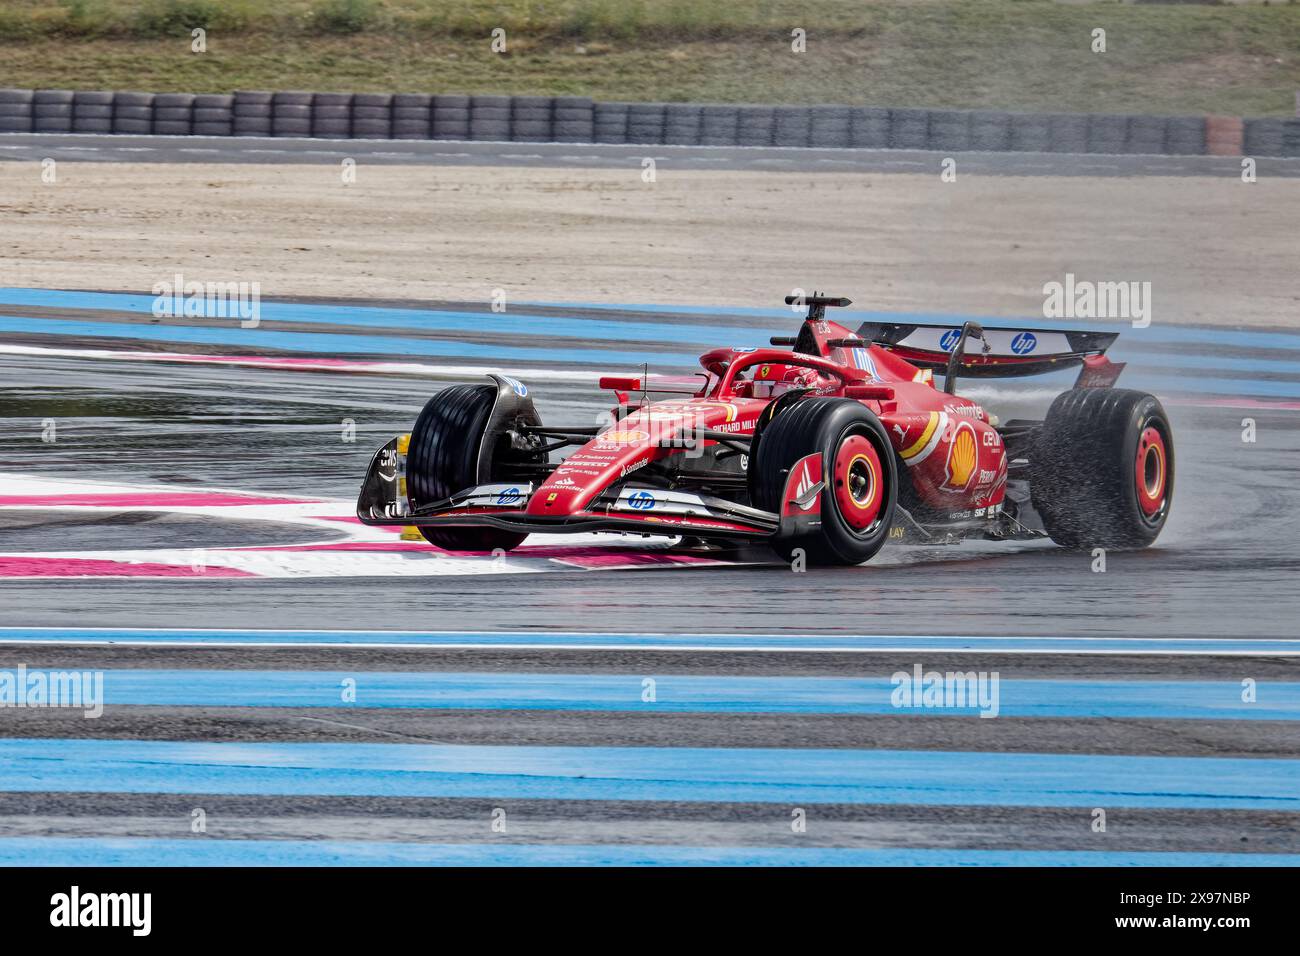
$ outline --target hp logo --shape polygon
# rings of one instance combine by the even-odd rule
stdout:
[[[496,505],[512,505],[518,503],[522,497],[517,487],[511,487],[502,491],[498,496],[496,500]]]
[[[628,502],[631,507],[638,510],[652,510],[656,503],[656,499],[651,492],[642,490],[634,493],[628,497]]]
[[[1014,354],[1019,355],[1024,355],[1033,351],[1036,346],[1037,342],[1036,336],[1029,332],[1021,332],[1014,337],[1011,344],[1011,349]]]
[[[945,351],[951,352],[957,345],[962,332],[958,329],[951,329],[943,333],[939,341],[940,347]]]

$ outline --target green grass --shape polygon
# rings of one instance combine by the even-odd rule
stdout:
[[[1300,81],[1300,6],[1293,2],[1253,6],[1134,5],[1111,3],[1064,5],[1044,0],[495,0],[283,0],[277,4],[236,0],[7,0],[0,13],[0,86],[226,91],[237,89],[322,89],[390,91],[581,94],[604,99],[867,104],[1087,111],[1291,115]],[[196,25],[207,29],[208,53],[191,54],[188,35]],[[491,53],[489,35],[496,26],[506,29],[508,54]],[[1088,47],[1095,26],[1107,30],[1108,53],[1095,55]],[[808,53],[790,52],[790,30],[807,30]]]

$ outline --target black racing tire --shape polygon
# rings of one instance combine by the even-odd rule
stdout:
[[[1053,541],[1067,549],[1141,549],[1153,543],[1167,520],[1173,496],[1175,469],[1172,429],[1161,403],[1149,394],[1133,390],[1102,388],[1085,388],[1066,391],[1055,398],[1033,445],[1029,468],[1031,499]]]
[[[478,475],[479,451],[497,391],[493,385],[453,385],[440,391],[427,402],[411,432],[406,468],[408,502],[412,508],[442,500],[492,477]],[[521,544],[528,534],[485,527],[460,528],[420,526],[420,532],[431,544],[448,551],[509,551]]]
[[[882,423],[867,407],[852,399],[807,397],[780,411],[764,428],[761,441],[753,451],[749,462],[751,499],[756,508],[781,514],[784,491],[792,468],[805,456],[821,453],[826,487],[822,494],[821,525],[798,535],[776,539],[772,546],[783,559],[791,562],[801,550],[810,565],[859,565],[874,556],[888,539],[898,495],[897,461]],[[879,473],[872,472],[880,502],[870,525],[857,529],[845,517],[845,507],[841,503],[846,475],[836,471],[837,458],[848,441],[861,438],[873,446]]]

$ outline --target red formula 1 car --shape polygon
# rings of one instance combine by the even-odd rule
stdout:
[[[797,337],[772,339],[773,348],[719,348],[704,354],[696,378],[605,377],[599,383],[616,394],[617,406],[601,425],[544,426],[523,383],[499,374],[489,384],[448,386],[428,401],[410,434],[392,440],[375,454],[359,498],[358,517],[369,525],[415,525],[431,543],[452,551],[510,550],[532,532],[612,532],[676,536],[692,547],[717,548],[764,542],[784,558],[815,564],[858,564],[871,558],[889,540],[937,545],[972,537],[1002,540],[1045,537],[1069,548],[1141,548],[1153,542],[1167,519],[1173,492],[1174,462],[1171,426],[1159,401],[1146,393],[1112,388],[1122,366],[1104,357],[1115,333],[938,326],[867,322],[854,332],[826,318],[826,308],[849,306],[848,299],[813,296]],[[1044,420],[999,422],[979,405],[954,393],[958,378],[1030,375],[1071,366],[1081,368],[1075,387],[1055,398]],[[933,372],[944,374],[943,390],[932,384]],[[558,462],[552,454],[575,448]]]

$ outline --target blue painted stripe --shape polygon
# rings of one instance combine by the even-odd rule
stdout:
[[[1141,341],[1168,343],[1195,343],[1271,349],[1300,350],[1300,333],[1282,330],[1263,330],[1154,322],[1145,328],[1135,328],[1129,323],[1086,319],[1054,320],[1039,316],[1011,317],[961,313],[927,312],[900,312],[836,309],[830,317],[846,327],[868,321],[960,326],[969,319],[989,328],[1031,328],[1048,330],[1116,332]],[[797,313],[766,307],[708,306],[558,302],[521,302],[524,307],[544,306],[599,311],[624,312],[633,311],[651,314],[706,315],[765,318],[789,328],[789,321],[800,321],[804,312]]]
[[[1116,349],[1107,354],[1114,360],[1129,363],[1129,371],[1141,374],[1145,368],[1190,370],[1194,369],[1221,370],[1225,372],[1248,372],[1279,375],[1300,375],[1300,361],[1259,357],[1225,356],[1211,353],[1201,354],[1159,352],[1134,347]],[[1183,378],[1183,387],[1200,386],[1202,380],[1199,375],[1192,383]],[[1078,372],[1077,368],[1069,370],[1072,377]],[[1165,373],[1156,372],[1151,374],[1169,376]],[[1126,372],[1126,378],[1134,377]]]
[[[1148,638],[1039,636],[828,635],[806,634],[685,634],[671,635],[607,632],[428,632],[371,630],[144,629],[119,628],[0,627],[0,642],[50,643],[217,644],[258,645],[278,644],[383,645],[426,647],[475,647],[671,649],[800,651],[901,652],[906,653],[936,651],[984,653],[1226,654],[1300,656],[1300,639],[1206,638]]]
[[[1125,374],[1124,387],[1141,387],[1153,392],[1175,392],[1187,395],[1243,396],[1248,397],[1290,399],[1300,398],[1300,382],[1280,381],[1265,379],[1235,379],[1203,376],[1194,374],[1169,375],[1136,370],[1134,374]]]
[[[370,354],[435,356],[476,359],[491,364],[506,361],[540,361],[556,363],[615,363],[623,365],[681,366],[698,365],[698,356],[690,353],[640,352],[582,347],[580,353],[568,348],[518,346],[349,334],[275,331],[263,327],[243,329],[232,320],[226,326],[170,326],[162,323],[145,325],[0,316],[0,333],[24,333],[246,347],[327,354]]]
[[[511,843],[447,844],[322,840],[222,840],[199,835],[189,839],[22,837],[0,838],[0,866],[442,866],[849,866],[872,867],[949,866],[1158,867],[1275,867],[1300,865],[1300,856],[1271,853],[1212,853],[1188,852],[947,849],[915,848],[732,847],[723,846],[515,844]]]
[[[517,334],[535,331],[550,335],[619,340],[634,339],[666,343],[682,342],[684,335],[719,346],[740,335],[740,345],[763,344],[770,335],[787,333],[803,314],[769,307],[726,307],[635,304],[522,302],[505,313],[263,301],[259,307],[263,320],[416,329],[483,331]],[[846,324],[866,321],[909,322],[958,326],[971,319],[991,328],[1032,327],[1068,331],[1084,329],[1122,333],[1125,348],[1141,343],[1195,343],[1264,349],[1300,351],[1300,333],[1156,323],[1139,330],[1127,323],[1051,320],[1035,317],[1013,318],[956,313],[840,310],[834,315]],[[150,295],[0,287],[0,304],[152,314],[154,297]],[[522,312],[513,309],[538,307],[610,312],[638,311],[652,315],[715,316],[762,319],[763,324],[752,327],[571,317]]]
[[[644,675],[512,673],[142,670],[104,671],[104,702],[108,707],[127,705],[251,707],[340,707],[345,680],[355,682],[355,706],[374,708],[533,710],[572,710],[618,712],[815,713],[873,715],[979,716],[981,710],[1005,717],[1042,717],[1300,720],[1300,683],[1265,683],[1257,686],[1258,703],[1243,703],[1240,683],[1229,681],[1130,681],[998,680],[996,701],[981,706],[972,696],[968,707],[963,686],[960,707],[925,707],[919,698],[900,708],[891,703],[895,687],[889,678],[761,677],[673,675],[655,676],[655,701],[642,701]]]
[[[503,313],[390,308],[365,306],[291,303],[263,301],[258,304],[261,321],[418,330],[453,331],[570,337],[586,342],[597,339],[634,343],[640,341],[673,344],[684,340],[718,344],[740,337],[742,345],[766,344],[767,337],[778,332],[764,328],[746,329],[729,326],[705,326],[569,317],[512,310]],[[152,316],[154,297],[129,294],[71,292],[52,290],[0,289],[0,305],[124,312]],[[215,321],[234,322],[234,315],[221,315],[217,302],[202,302],[205,316]]]
[[[503,362],[541,362],[565,365],[620,367],[691,368],[699,364],[695,353],[648,352],[597,348],[583,344],[580,349],[484,344],[463,341],[414,339],[395,336],[273,331],[264,327],[244,329],[235,324],[208,326],[135,325],[131,324],[0,316],[0,333],[40,334],[193,345],[235,346],[252,349],[332,355],[343,354],[432,357],[476,360],[492,367]],[[1125,381],[1161,391],[1170,390],[1184,393],[1277,398],[1300,398],[1300,381],[1241,378],[1149,372],[1138,368]],[[735,339],[747,337],[732,335],[733,344],[743,344]],[[1176,368],[1188,363],[1172,362]],[[755,336],[752,341],[759,342],[763,336]]]
[[[0,316],[0,331],[239,347],[325,354],[366,354],[427,356],[488,362],[519,361],[590,365],[648,365],[671,368],[695,367],[698,358],[694,352],[647,352],[634,349],[637,342],[680,343],[684,337],[714,344],[763,345],[770,334],[789,330],[765,310],[739,310],[733,314],[767,315],[771,322],[760,328],[604,320],[519,313],[483,313],[269,302],[261,304],[263,319],[309,323],[345,324],[378,328],[439,329],[466,333],[495,332],[525,336],[535,331],[573,340],[573,347],[486,344],[462,340],[423,340],[394,335],[364,335],[240,328],[233,319],[213,317],[214,325],[204,327],[10,317]],[[1131,332],[1114,354],[1134,364],[1127,381],[1153,390],[1273,398],[1300,398],[1300,381],[1165,373],[1160,368],[1300,376],[1300,362],[1265,354],[1258,357],[1155,353],[1148,347],[1170,342],[1247,346],[1288,351],[1300,348],[1300,335],[1197,328],[1129,330],[1121,325],[1116,329]],[[143,295],[11,289],[0,291],[0,298],[10,304],[89,309],[111,309],[147,314],[152,310],[152,297]],[[851,317],[891,321],[959,322],[967,317],[906,313],[853,313]],[[592,347],[603,340],[612,346],[629,341],[631,348]],[[1061,328],[1080,327],[1058,322]]]
[[[0,788],[9,792],[95,792],[442,797],[811,803],[1112,807],[1171,807],[1300,811],[1300,760],[868,750],[470,746],[406,744],[173,742],[152,740],[0,739]]]

